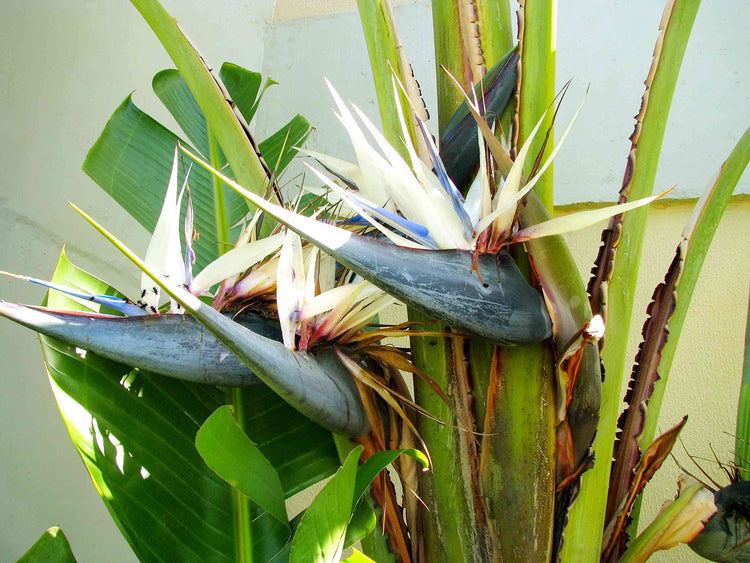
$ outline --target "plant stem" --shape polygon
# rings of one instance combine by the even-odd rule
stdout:
[[[738,412],[736,426],[735,449],[735,463],[742,480],[747,480],[750,476],[750,307],[748,307],[748,314],[746,326],[745,347],[742,379],[738,407]]]
[[[594,467],[582,476],[580,493],[570,512],[563,552],[563,561],[593,561],[600,557],[601,544],[612,454],[620,402],[620,398],[635,287],[645,231],[648,208],[642,208],[629,212],[622,222],[621,234],[617,246],[617,259],[609,283],[607,306],[607,330],[602,356],[606,376],[602,385],[602,399],[599,424],[594,444],[596,460]],[[673,0],[666,6],[660,27],[663,31],[654,53],[654,59],[646,81],[647,89],[637,120],[621,197],[632,200],[651,195],[668,113],[682,58],[700,0]]]
[[[217,256],[220,256],[228,250],[228,229],[225,210],[223,192],[223,186],[219,178],[212,176],[212,181],[214,190],[215,216],[217,251]],[[207,129],[208,142],[210,154],[209,155],[212,167],[218,170],[221,166],[219,162],[217,143],[209,125]]]
[[[519,11],[519,40],[521,61],[518,116],[518,138],[515,145],[520,147],[538,122],[554,98],[555,80],[555,55],[556,47],[554,42],[556,22],[557,0],[521,0]],[[549,214],[552,215],[553,199],[553,169],[551,165],[534,188]],[[534,166],[534,162],[541,150],[544,142],[544,136],[540,135],[533,141],[529,154],[533,157],[528,160],[524,169],[524,175],[528,178]],[[544,147],[542,162],[546,159],[553,147],[552,112],[545,119],[542,130],[548,132],[549,140]]]
[[[252,563],[253,559],[252,520],[250,512],[249,499],[236,488],[232,488],[232,504],[235,541],[235,555],[236,561],[244,563]],[[227,391],[232,406],[235,419],[240,428],[244,431],[244,418],[243,413],[244,409],[242,397],[243,392],[241,388],[232,388]]]

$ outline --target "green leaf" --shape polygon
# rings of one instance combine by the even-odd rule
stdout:
[[[152,89],[162,103],[167,109],[190,141],[204,156],[208,156],[210,151],[207,124],[203,115],[198,105],[184,81],[176,69],[166,69],[157,73],[152,80]],[[222,166],[227,162],[223,158],[218,166]]]
[[[597,462],[592,469],[582,475],[580,492],[570,511],[562,557],[562,561],[585,561],[599,558],[611,459],[619,410],[627,344],[632,314],[632,305],[645,232],[648,208],[642,208],[631,212],[624,217],[619,236],[615,263],[607,293],[607,316],[612,322],[605,321],[607,329],[602,359],[606,376],[602,384],[602,407],[594,447]],[[661,21],[667,25],[659,38],[642,103],[633,137],[621,195],[634,199],[651,196],[662,142],[672,98],[683,56],[700,0],[685,0],[668,4]],[[608,263],[602,267],[610,268],[612,264]]]
[[[95,144],[91,148],[83,164],[83,170],[148,231],[152,232],[161,209],[171,170],[172,156],[176,144],[185,142],[139,109],[129,95],[111,117]],[[195,241],[196,265],[198,270],[220,255],[217,245],[218,235],[215,226],[216,213],[213,182],[211,176],[194,166],[189,177],[195,214],[195,227],[201,236]],[[233,202],[232,207],[224,208],[230,222],[237,222],[247,211],[247,205],[240,199],[227,198],[226,202]]]
[[[155,74],[152,84],[153,90],[197,149],[207,158],[210,153],[208,129],[205,117],[185,82],[177,70],[169,69]],[[219,74],[232,99],[248,124],[251,120],[260,101],[261,75],[230,63],[224,63]],[[302,116],[298,115],[273,135],[259,144],[260,151],[269,167],[274,169],[285,140],[286,148],[282,160],[283,164],[278,166],[279,171],[283,170],[296,152],[290,147],[301,145],[310,130],[309,124]],[[227,161],[219,149],[218,167],[222,167]],[[236,194],[225,192],[225,198],[229,195],[237,198]],[[270,78],[266,84],[276,84]]]
[[[347,528],[344,543],[344,548],[349,547],[367,537],[374,529],[377,523],[377,517],[373,508],[368,499],[362,498],[355,508]]]
[[[180,74],[177,70],[172,69],[159,72],[152,81],[153,90],[189,138],[217,167],[225,168],[226,160],[223,153],[216,143],[197,102]],[[196,209],[196,224],[201,226],[200,232],[205,229],[209,229],[211,237],[215,242],[214,252],[218,256],[224,253],[238,234],[237,232],[230,233],[230,227],[239,221],[247,211],[247,207],[238,196],[213,180],[210,192],[205,192],[213,204],[206,209]]]
[[[284,502],[284,494],[278,474],[274,468],[236,423],[230,406],[219,407],[203,424],[196,437],[196,448],[209,467],[232,486],[240,491],[261,508],[273,516],[284,525],[288,527],[288,519]]]
[[[188,144],[139,109],[129,95],[112,116],[84,161],[83,170],[145,228],[151,233],[159,215],[169,176],[172,151],[177,143]],[[231,229],[249,210],[243,198],[227,187],[214,182],[204,170],[194,167],[190,173],[189,181],[195,214],[195,227],[200,236],[195,242],[197,271],[228,249],[228,243],[236,239],[240,229]],[[206,120],[184,81],[177,71],[172,69],[157,73],[152,81],[154,90],[193,144],[207,158],[212,152]],[[260,143],[259,148],[270,168],[280,173],[289,163],[297,152],[291,147],[301,145],[310,131],[310,124],[298,114],[272,136]],[[250,95],[253,91],[256,74],[226,62],[222,70],[230,79],[229,92],[239,98],[238,108],[251,115]],[[217,166],[223,166],[226,162],[221,150],[216,150]]]
[[[259,144],[259,150],[266,163],[272,171],[275,170],[277,175],[284,170],[298,152],[293,147],[301,146],[311,131],[310,123],[302,116],[298,114],[290,120],[290,121],[269,137]]]
[[[264,191],[268,180],[266,172],[256,153],[251,141],[224,95],[206,63],[184,35],[175,21],[156,0],[130,0],[149,25],[180,72],[206,118],[213,133],[216,137],[238,181],[258,194]]]
[[[207,467],[195,448],[195,436],[201,424],[227,400],[224,390],[152,375],[81,351],[49,338],[42,338],[43,355],[55,396],[72,440],[113,518],[138,557],[143,560],[234,560],[235,554],[230,486]],[[331,474],[339,463],[330,434],[294,411],[265,386],[259,386],[243,395],[246,432],[276,469],[287,497]],[[254,552],[258,558],[269,559],[284,545],[288,532],[272,517],[255,509],[253,526]],[[69,264],[63,253],[53,280],[98,292],[106,285]],[[80,308],[68,298],[53,292],[48,296],[51,307]]]
[[[318,494],[302,517],[292,542],[290,556],[290,563],[302,562],[306,563],[315,562],[327,563],[337,561],[342,551],[347,527],[353,511],[352,500],[354,495],[358,461],[362,448],[358,447],[349,453],[343,465]]]
[[[674,310],[668,322],[669,337],[664,344],[658,366],[659,378],[654,384],[639,441],[642,451],[654,440],[660,411],[682,328],[690,305],[693,292],[713,237],[736,185],[750,161],[750,129],[748,127],[720,168],[714,181],[696,205],[683,231],[683,239],[677,249],[675,260],[681,259],[681,271],[676,283]],[[747,401],[745,384],[748,380],[744,376],[740,395],[740,406],[738,410],[737,429],[735,440],[735,454],[738,467],[746,467],[750,429],[748,425],[748,409],[742,406]],[[640,507],[640,498],[631,514],[632,521],[631,530],[637,529]],[[748,371],[747,362],[743,370]]]
[[[378,452],[369,457],[358,469],[356,479],[353,501],[355,506],[351,519],[347,528],[344,548],[348,547],[368,536],[373,530],[377,522],[377,517],[370,500],[365,494],[366,490],[379,473],[383,470],[401,454],[409,455],[421,463],[425,469],[429,467],[429,460],[423,452],[415,449],[399,449]]]
[[[219,75],[228,91],[232,99],[242,114],[247,123],[251,122],[265,89],[276,82],[268,78],[261,90],[262,77],[260,73],[251,71],[231,63],[225,62],[220,69]]]
[[[76,560],[73,554],[68,541],[61,529],[58,527],[52,527],[47,530],[41,536],[22,557],[18,559],[18,563],[75,563]]]
[[[685,253],[683,270],[678,283],[678,297],[673,314],[669,322],[669,338],[664,346],[659,365],[660,380],[655,384],[646,415],[646,420],[641,440],[641,448],[645,449],[652,441],[656,433],[658,415],[682,328],[701,269],[717,228],[737,183],[750,162],[750,127],[744,133],[718,171],[716,177],[706,193],[696,205],[692,215],[685,227],[683,237],[687,242],[687,252]],[[739,442],[747,439],[738,435],[737,449],[742,449]]]
[[[743,481],[750,479],[750,307],[748,307],[748,313],[746,325],[745,346],[742,377],[738,403],[738,412],[736,424],[735,451],[735,464]]]

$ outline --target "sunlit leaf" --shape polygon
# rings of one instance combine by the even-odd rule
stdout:
[[[44,358],[58,405],[70,435],[103,499],[120,529],[140,560],[234,560],[234,547],[230,487],[208,468],[195,450],[194,439],[201,423],[215,410],[227,401],[224,392],[216,387],[192,384],[139,371],[45,337],[42,341]],[[338,464],[338,458],[329,433],[296,412],[265,387],[259,387],[244,397],[245,429],[279,473],[287,497],[329,475]],[[75,268],[62,256],[53,280],[93,292],[107,293],[106,285]],[[284,537],[268,536],[267,515],[254,522],[254,533],[258,539],[257,558],[268,558],[275,553],[273,546],[284,541]],[[82,307],[63,295],[50,293],[48,305],[69,309]]]
[[[344,464],[317,495],[306,511],[300,522],[292,541],[290,556],[290,563],[307,563],[311,562],[332,563],[338,560],[343,547],[347,526],[352,514],[358,461],[363,448],[357,447],[350,452]]]
[[[196,447],[198,452],[210,468],[231,485],[240,491],[252,501],[279,521],[284,527],[288,527],[288,519],[284,502],[285,498],[283,489],[277,472],[256,446],[241,429],[234,418],[230,407],[224,406],[216,410],[202,425],[196,436]]]
[[[76,560],[67,539],[62,530],[58,527],[52,527],[45,531],[42,535],[29,549],[26,553],[17,560],[17,563],[75,563]]]

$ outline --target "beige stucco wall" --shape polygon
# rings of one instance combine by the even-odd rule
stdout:
[[[138,273],[121,259],[65,206],[68,199],[82,205],[137,249],[144,250],[147,235],[79,170],[83,157],[114,108],[134,89],[137,103],[169,124],[169,119],[150,94],[150,76],[171,64],[133,9],[126,2],[51,4],[42,0],[7,2],[0,26],[0,42],[5,62],[0,68],[0,160],[0,269],[42,277],[50,275],[62,243],[77,263],[131,293],[138,287]],[[80,561],[133,561],[132,554],[112,523],[68,441],[46,381],[35,336],[29,332],[0,321],[0,371],[5,387],[0,399],[0,537],[0,560],[15,560],[49,525],[58,524],[65,530]],[[705,460],[704,467],[718,476],[710,446],[722,460],[730,459],[739,379],[750,266],[747,250],[750,205],[738,200],[730,205],[706,264],[673,369],[664,410],[664,427],[690,412],[690,421],[682,436],[690,453]],[[342,5],[327,1],[281,1],[227,2],[224,11],[212,10],[196,0],[164,1],[211,63],[230,60],[253,69],[268,63],[271,76],[284,79],[273,95],[285,101],[285,89],[309,92],[291,80],[302,71],[290,62],[282,67],[264,48],[284,44],[284,28],[293,31],[291,16],[319,14]],[[636,311],[643,311],[654,285],[663,277],[689,208],[680,202],[652,209]],[[721,157],[705,157],[705,151],[719,142],[700,133],[684,146],[667,140],[664,147],[670,162],[699,164],[704,172],[684,178],[667,178],[665,182],[695,183],[700,190],[714,173]],[[652,514],[663,499],[672,496],[677,469],[670,460],[646,492],[646,514]],[[585,277],[599,242],[596,227],[568,237]],[[0,299],[37,304],[43,291],[0,278]],[[369,81],[364,62],[360,67],[337,69],[355,99],[367,97],[354,88]],[[735,141],[715,111],[701,113],[699,100],[690,99],[692,112],[713,116],[709,126],[727,147]],[[309,101],[303,98],[282,104],[287,117],[292,110],[306,113]],[[638,100],[624,110],[623,148]],[[567,146],[560,155],[559,177],[567,178],[564,163],[577,155]],[[594,86],[590,98],[595,121],[607,116],[599,105]],[[615,177],[606,184],[616,190],[624,150],[618,147]],[[595,147],[601,140],[584,136],[568,144],[572,146]],[[312,141],[317,142],[336,133],[324,124]],[[299,45],[289,44],[288,61],[303,57]],[[363,45],[353,43],[336,49],[361,54]],[[630,339],[633,357],[639,321]],[[634,71],[642,82],[643,57]],[[593,169],[600,162],[583,150]],[[744,107],[736,100],[729,108],[736,113]],[[734,117],[743,130],[749,119]],[[405,14],[418,13],[409,2]],[[283,121],[270,119],[267,129]],[[326,113],[331,102],[321,97]],[[266,113],[273,115],[274,106],[265,106]]]

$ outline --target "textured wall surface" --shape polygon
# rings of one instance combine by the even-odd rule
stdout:
[[[149,89],[152,74],[172,64],[128,2],[83,2],[51,4],[40,0],[7,1],[0,25],[0,43],[5,61],[0,70],[0,230],[0,269],[48,278],[64,243],[73,261],[133,295],[139,276],[67,206],[66,200],[76,202],[142,253],[147,235],[79,170],[86,153],[113,111],[131,90],[137,105],[173,126]],[[274,130],[294,112],[306,114],[317,128],[308,146],[346,158],[350,152],[340,127],[330,113],[331,100],[322,82],[323,74],[374,118],[377,114],[359,21],[353,11],[319,15],[340,7],[334,2],[278,0],[224,1],[219,12],[213,3],[163,1],[213,66],[227,60],[264,72],[279,81],[262,107],[258,133]],[[49,525],[62,525],[80,561],[133,561],[133,556],[104,509],[66,435],[43,371],[37,341],[32,333],[0,321],[1,374],[6,387],[0,399],[0,498],[0,560],[15,560]],[[646,1],[610,3],[607,14],[590,13],[590,3],[566,2],[559,13],[559,78],[577,80],[563,112],[571,113],[587,83],[592,84],[584,111],[556,164],[560,203],[612,199],[617,190],[661,9]],[[687,412],[692,414],[683,436],[689,451],[716,475],[710,445],[724,461],[730,456],[747,296],[750,205],[738,201],[731,206],[707,262],[668,387],[664,418],[665,428]],[[676,197],[695,196],[703,189],[750,120],[748,46],[743,32],[750,20],[744,3],[718,0],[700,10],[673,106],[657,188],[679,183]],[[643,311],[654,285],[661,281],[688,213],[687,206],[677,203],[652,211],[637,310]],[[395,9],[400,31],[430,106],[434,107],[429,7],[422,1],[404,3]],[[646,512],[652,515],[663,499],[673,495],[677,468],[671,461],[647,492]],[[569,237],[586,276],[599,241],[596,227]],[[38,304],[42,297],[41,289],[0,278],[0,299]],[[632,335],[633,354],[639,326]]]

